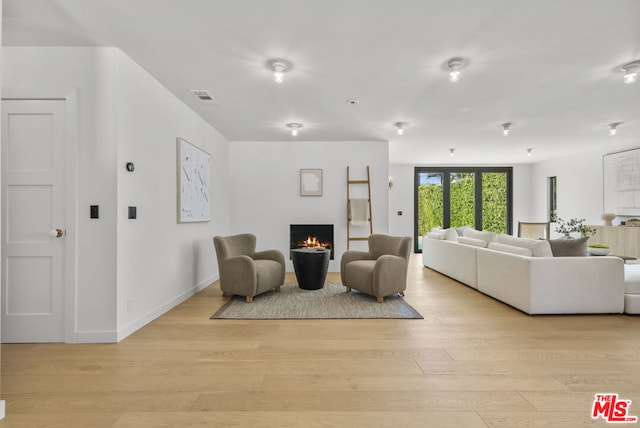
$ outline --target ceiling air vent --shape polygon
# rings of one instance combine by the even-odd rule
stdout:
[[[207,90],[190,90],[190,92],[194,94],[198,99],[204,103],[209,104],[215,104],[215,105],[219,104],[209,93]]]

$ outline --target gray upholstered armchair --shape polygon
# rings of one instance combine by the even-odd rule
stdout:
[[[379,303],[384,302],[384,297],[397,293],[403,295],[406,287],[408,264],[411,248],[411,238],[378,234],[372,234],[368,240],[369,248],[368,252],[350,250],[343,253],[341,260],[341,279],[348,292],[354,289],[376,297]]]
[[[213,239],[217,257],[220,274],[220,287],[224,296],[235,295],[246,296],[247,303],[251,303],[254,296],[273,289],[279,291],[284,282],[285,272],[285,261],[283,253],[277,250],[269,250],[256,252],[256,237],[250,233],[224,237],[217,236]]]

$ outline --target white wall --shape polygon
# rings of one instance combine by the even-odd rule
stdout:
[[[371,177],[373,233],[388,233],[389,228],[388,205],[388,143],[376,141],[352,142],[304,142],[300,141],[278,142],[230,142],[231,181],[231,228],[234,233],[256,233],[258,249],[276,248],[284,252],[288,260],[289,246],[289,224],[334,224],[335,259],[330,264],[329,271],[339,271],[339,260],[347,245],[346,216],[346,170],[349,165],[351,179],[366,179],[366,166],[370,165]],[[323,169],[323,196],[300,196],[299,178],[301,169]],[[352,235],[368,236],[370,230],[361,227],[353,230]],[[352,242],[351,249],[366,249],[366,243]],[[353,192],[364,191],[367,187],[362,185],[358,191],[354,185]],[[287,271],[293,271],[292,263],[288,261]],[[361,197],[365,195],[352,193],[352,197]]]
[[[2,87],[13,96],[40,97],[62,97],[74,91],[78,94],[78,129],[69,132],[78,132],[77,188],[68,190],[75,197],[76,223],[66,225],[68,239],[74,239],[77,247],[76,269],[65,280],[75,282],[74,342],[118,341],[218,276],[211,240],[213,234],[229,232],[229,190],[222,184],[228,177],[228,144],[221,135],[185,106],[148,74],[116,48],[71,48],[3,47]],[[213,221],[208,223],[176,225],[176,139],[180,135],[213,155]],[[128,205],[138,206],[139,220],[126,220]],[[89,219],[89,205],[100,205],[100,219]],[[134,173],[125,172],[124,164],[133,160],[138,166]],[[131,310],[127,312],[127,301],[131,299]]]
[[[616,146],[609,144],[607,148],[550,160],[533,165],[531,175],[533,203],[532,201],[532,211],[541,216],[547,208],[547,178],[553,176],[557,176],[557,193],[558,217],[567,220],[573,218],[585,218],[587,224],[602,224],[603,222],[600,217],[604,212],[603,203],[603,176],[602,155],[635,147]],[[621,219],[620,217],[613,221],[616,225]]]
[[[0,46],[2,46],[2,9],[3,5],[2,0],[0,0]],[[0,400],[0,420],[5,417],[5,404],[4,400]],[[0,50],[0,69],[1,71],[2,59],[2,53]],[[2,269],[0,264],[0,276],[3,274]],[[2,75],[0,70],[0,82],[2,82]],[[0,86],[0,100],[2,96],[2,91]],[[0,242],[2,237],[2,232],[0,229]],[[2,300],[0,296],[0,307],[2,304]],[[0,355],[0,362],[1,360],[1,353]],[[2,165],[1,161],[0,165]],[[0,256],[1,259],[1,253]],[[1,133],[1,128],[0,131]]]
[[[212,239],[215,234],[227,234],[230,228],[229,209],[229,190],[226,184],[229,173],[229,159],[228,144],[222,135],[191,110],[137,64],[123,53],[117,52],[117,98],[115,108],[117,119],[117,230],[118,338],[126,336],[218,278],[218,273]],[[176,137],[181,137],[212,155],[212,222],[177,224],[177,172]],[[137,206],[137,220],[127,219],[128,206]],[[135,172],[128,172],[125,166],[130,160],[136,165]]]
[[[390,228],[390,234],[413,236],[414,232],[414,177],[416,165],[396,164],[389,166],[389,175],[395,183],[389,192],[390,198],[389,208]],[[531,167],[526,164],[513,165],[513,232],[517,233],[517,220],[534,221],[530,208],[532,202],[529,176]],[[545,221],[546,217],[541,217],[539,221]],[[398,216],[398,211],[402,211],[402,216]]]

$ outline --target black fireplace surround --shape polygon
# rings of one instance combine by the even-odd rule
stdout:
[[[318,245],[327,249],[330,250],[330,259],[334,260],[334,226],[331,224],[290,224],[290,249],[307,248],[313,248],[314,244],[310,244],[309,241],[314,241]]]

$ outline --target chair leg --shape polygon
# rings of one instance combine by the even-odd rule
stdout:
[[[351,293],[352,289],[353,288],[347,287],[346,288],[346,293]]]
[[[253,296],[246,296],[246,303],[252,303],[253,301]]]
[[[275,286],[275,291],[278,292],[282,291],[281,290],[281,286],[277,286],[276,288]]]
[[[383,303],[384,301],[384,297],[377,297],[377,302],[379,303]]]

